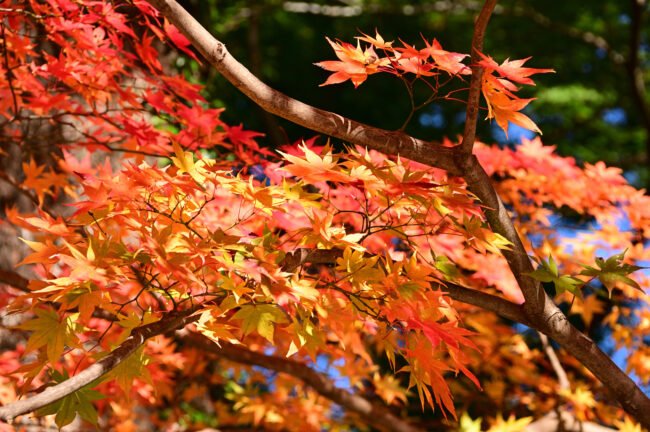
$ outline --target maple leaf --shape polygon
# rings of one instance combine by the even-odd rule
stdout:
[[[434,260],[435,268],[439,271],[444,275],[445,279],[450,281],[454,280],[458,277],[460,273],[456,265],[452,262],[444,255],[435,256],[432,250],[431,252],[432,256]]]
[[[589,389],[582,385],[579,385],[573,390],[564,389],[560,392],[574,408],[577,418],[581,421],[588,421],[589,411],[596,406],[596,401],[593,394]]]
[[[274,323],[282,323],[286,322],[286,317],[282,310],[272,305],[264,304],[258,305],[245,305],[241,307],[233,317],[233,319],[242,319],[243,322],[241,326],[244,337],[256,330],[259,334],[273,344],[274,328]]]
[[[510,415],[506,421],[503,417],[504,416],[500,415],[495,419],[495,423],[488,430],[488,432],[524,432],[527,425],[531,423],[533,419],[532,417],[525,417],[518,419],[513,415]]]
[[[477,217],[469,218],[465,216],[463,223],[463,227],[468,243],[482,253],[489,251],[498,254],[501,249],[511,249],[511,243],[504,237],[486,228],[486,224]]]
[[[557,264],[552,255],[551,255],[548,262],[542,259],[538,260],[533,258],[539,265],[537,269],[527,275],[542,282],[553,283],[555,287],[557,295],[567,291],[578,297],[582,298],[582,293],[580,289],[584,284],[583,281],[574,277],[566,275],[559,275],[558,271]]]
[[[482,419],[483,418],[479,417],[475,419],[472,419],[467,412],[464,412],[461,417],[459,423],[459,427],[458,432],[482,432],[481,427]]]
[[[485,55],[479,51],[479,55],[483,58],[478,64],[488,70],[493,70],[499,73],[501,76],[518,83],[531,85],[535,85],[533,81],[528,76],[539,73],[554,73],[554,69],[544,69],[526,68],[522,67],[524,63],[528,61],[531,57],[523,59],[510,61],[508,58],[500,65],[489,56]]]
[[[421,59],[416,57],[410,57],[408,58],[401,58],[397,60],[395,66],[396,68],[408,73],[412,73],[418,76],[434,76],[438,74],[432,71],[433,65],[427,63]]]
[[[430,45],[425,39],[426,48],[422,49],[421,52],[431,56],[435,63],[436,67],[447,72],[452,75],[461,74],[470,74],[471,70],[468,66],[462,63],[462,60],[469,56],[466,54],[462,54],[443,50],[441,45],[435,38]]]
[[[365,81],[368,75],[379,72],[379,67],[389,65],[388,59],[379,59],[372,46],[363,51],[358,43],[356,47],[348,43],[342,42],[334,42],[326,38],[330,45],[331,45],[340,61],[325,61],[314,64],[333,73],[321,86],[341,83],[350,79],[356,88]]]
[[[511,61],[507,59],[499,66],[492,58],[479,53],[484,58],[478,64],[484,67],[485,71],[483,76],[482,91],[485,98],[488,103],[488,118],[494,118],[507,135],[508,122],[512,123],[541,134],[541,132],[535,123],[527,116],[518,112],[526,106],[532,99],[520,99],[515,97],[512,92],[517,90],[516,86],[508,80],[524,84],[534,85],[533,81],[528,77],[533,74],[540,73],[555,72],[551,69],[543,69],[523,68],[522,66],[528,59]],[[503,78],[496,78],[492,72],[498,72]]]
[[[326,337],[323,331],[321,331],[312,318],[306,314],[299,314],[300,320],[296,317],[292,317],[292,322],[289,327],[294,336],[291,341],[286,356],[288,357],[296,353],[300,349],[306,351],[313,361],[316,361],[318,350],[324,346]]]
[[[591,266],[583,265],[585,269],[581,271],[580,275],[596,277],[606,288],[611,299],[611,293],[617,282],[627,285],[644,293],[644,291],[637,282],[626,276],[643,268],[639,266],[627,264],[622,262],[627,251],[627,249],[621,253],[614,255],[606,260],[599,257],[595,258],[597,268]]]
[[[36,415],[43,416],[56,414],[55,419],[56,425],[61,428],[71,423],[75,418],[77,414],[82,418],[97,427],[98,416],[96,408],[91,403],[105,398],[106,396],[99,392],[92,389],[99,384],[102,379],[101,378],[90,383],[76,391],[36,411]],[[62,373],[56,370],[52,370],[52,377],[54,382],[58,384],[63,382],[69,378],[68,372],[64,369]]]
[[[128,399],[134,380],[137,379],[154,385],[149,372],[146,366],[151,362],[151,358],[144,353],[144,344],[104,376],[106,380],[110,380],[115,379],[117,383]],[[104,355],[109,354],[106,351]]]
[[[396,401],[401,401],[402,403],[406,403],[409,392],[400,385],[400,381],[392,375],[385,375],[383,376],[378,373],[374,373],[372,382],[375,388],[375,392],[389,405],[391,405]]]
[[[304,158],[279,151],[278,152],[291,164],[286,164],[282,169],[308,182],[329,181],[337,181],[344,182],[349,180],[349,176],[341,172],[338,163],[338,158],[332,154],[332,150],[329,145],[323,148],[320,156],[309,148],[303,142],[298,148],[304,152]]]
[[[200,64],[201,64],[200,60],[196,56],[191,49],[188,49],[191,45],[190,41],[181,33],[179,31],[175,26],[170,24],[166,18],[165,18],[163,23],[163,27],[165,32],[174,45],[182,51]]]
[[[28,339],[25,351],[27,353],[45,345],[48,360],[52,364],[56,364],[63,353],[66,346],[77,348],[82,348],[76,333],[79,331],[78,326],[75,322],[79,314],[72,314],[62,318],[52,309],[39,308],[34,311],[37,317],[22,324],[16,327],[21,329],[33,331],[32,335]]]
[[[376,49],[392,50],[392,45],[393,41],[386,42],[380,34],[376,30],[376,36],[373,38],[363,33],[361,33],[364,37],[356,37],[356,39],[367,42],[373,45]]]
[[[581,315],[583,320],[588,327],[593,319],[594,315],[601,314],[605,312],[605,303],[598,299],[597,295],[590,295],[584,299],[581,303],[579,302],[573,305],[573,311],[576,313]]]
[[[25,179],[21,185],[22,187],[33,189],[36,193],[40,205],[43,204],[44,195],[47,194],[52,195],[50,188],[51,185],[43,175],[45,167],[41,165],[37,165],[32,156],[29,163],[23,163],[22,167],[25,174]]]
[[[237,344],[240,342],[231,332],[234,328],[231,326],[217,321],[214,319],[223,313],[217,306],[211,306],[203,311],[199,319],[196,324],[197,330],[220,346],[220,340],[225,340],[230,343]]]
[[[537,126],[530,118],[518,111],[522,109],[535,99],[526,99],[512,98],[501,92],[495,90],[488,84],[484,84],[483,89],[484,96],[488,104],[488,114],[486,119],[494,118],[499,126],[503,130],[507,138],[508,122],[509,122],[541,134],[541,130]]]
[[[29,255],[15,266],[20,266],[28,264],[33,264],[37,263],[47,265],[58,261],[56,256],[59,251],[59,247],[54,244],[52,239],[46,239],[44,243],[26,240],[21,238],[22,241],[31,249],[36,252]]]
[[[254,155],[263,154],[269,156],[273,154],[267,148],[260,148],[259,144],[255,141],[255,138],[266,136],[262,133],[252,131],[244,130],[242,124],[235,126],[226,126],[227,136],[228,140],[237,148],[239,148],[243,156],[250,158],[250,155]],[[251,160],[246,162],[250,163],[255,161]]]
[[[643,428],[642,428],[641,424],[633,422],[627,415],[624,420],[625,421],[615,420],[614,424],[617,428],[619,432],[643,432]]]
[[[72,233],[61,216],[59,214],[56,219],[52,218],[48,213],[41,212],[40,217],[32,217],[24,218],[24,221],[30,225],[42,231],[47,232],[62,237],[69,237]]]

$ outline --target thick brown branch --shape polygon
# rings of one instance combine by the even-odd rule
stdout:
[[[466,112],[466,120],[461,147],[461,151],[462,155],[467,155],[471,153],[474,144],[479,106],[479,101],[482,83],[483,68],[477,64],[481,59],[479,53],[482,53],[485,30],[498,0],[486,0],[475,24],[472,42],[471,57],[471,65],[472,75],[470,83],[469,94]]]
[[[383,431],[408,432],[416,432],[420,430],[396,416],[387,409],[374,404],[362,397],[344,389],[338,388],[334,385],[331,378],[315,371],[305,364],[289,359],[267,355],[249,350],[245,348],[225,342],[220,342],[220,347],[206,337],[197,333],[184,332],[181,337],[183,341],[198,347],[205,351],[212,352],[229,360],[240,363],[259,366],[279,372],[286,373],[303,381],[323,396],[353,412],[359,414],[370,426]]]
[[[313,107],[290,97],[267,86],[230,55],[223,43],[217,40],[174,0],[149,0],[153,5],[191,41],[193,45],[217,70],[237,88],[265,110],[295,123],[324,134],[342,139],[350,143],[376,150],[385,154],[398,155],[432,166],[444,169],[453,174],[459,174],[453,156],[453,149],[440,147],[396,131],[389,131],[362,124],[337,114]]]
[[[457,301],[482,308],[495,313],[500,316],[509,320],[523,324],[529,327],[534,328],[533,324],[529,321],[525,314],[522,306],[497,296],[464,287],[460,285],[447,282],[443,285],[438,286],[440,290],[448,293],[449,297]]]
[[[11,271],[0,270],[0,283],[6,284],[24,292],[31,292],[28,288],[29,280],[25,278],[19,274],[15,272]]]
[[[486,207],[484,212],[491,229],[508,239],[512,244],[512,250],[503,252],[525,298],[524,310],[533,327],[553,339],[585,366],[607,387],[627,412],[645,427],[650,427],[650,400],[632,380],[588,337],[576,329],[543,289],[540,283],[526,275],[533,271],[533,267],[509,215],[493,186],[490,179],[476,158],[473,155],[469,162],[463,169],[465,179],[470,189]]]
[[[143,345],[148,338],[180,328],[196,320],[198,316],[191,316],[193,310],[166,315],[159,321],[134,329],[131,335],[117,348],[105,357],[78,374],[59,384],[48,388],[42,392],[31,397],[8,404],[0,408],[0,420],[10,422],[17,416],[34,411],[71,394],[97,379],[113,369]]]

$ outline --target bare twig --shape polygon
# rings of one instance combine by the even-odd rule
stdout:
[[[570,390],[570,383],[567,376],[566,372],[562,366],[559,360],[555,351],[551,345],[548,338],[544,333],[538,332],[543,348],[558,379],[559,387],[560,390]]]

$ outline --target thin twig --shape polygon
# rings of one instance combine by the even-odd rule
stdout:
[[[545,352],[558,379],[559,387],[560,390],[570,390],[570,383],[567,376],[566,372],[562,366],[559,360],[555,351],[551,345],[548,338],[544,333],[538,332],[544,351]]]
[[[479,108],[479,101],[482,83],[483,72],[483,68],[478,65],[483,48],[483,41],[486,27],[498,0],[486,0],[482,9],[476,21],[473,34],[471,54],[471,65],[472,75],[470,83],[469,94],[466,111],[466,119],[462,142],[460,146],[461,153],[465,157],[471,153],[473,148],[475,137],[477,120]]]

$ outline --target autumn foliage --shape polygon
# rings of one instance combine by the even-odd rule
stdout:
[[[279,149],[264,148],[262,135],[220,120],[221,109],[210,108],[199,87],[159,63],[164,44],[198,61],[187,38],[145,1],[3,0],[2,9],[0,96],[4,166],[21,164],[19,172],[1,171],[0,178],[30,203],[3,208],[3,234],[21,237],[28,251],[16,269],[30,280],[23,283],[13,270],[2,275],[1,305],[18,320],[10,330],[14,345],[0,355],[0,401],[3,406],[61,384],[145,334],[150,336],[99,378],[35,411],[37,416],[54,415],[58,427],[69,423],[77,416],[102,428],[129,431],[146,419],[156,430],[182,423],[185,428],[254,426],[270,430],[365,430],[375,414],[355,410],[320,388],[301,367],[322,368],[321,377],[347,379],[341,391],[370,401],[385,415],[413,428],[459,428],[482,415],[484,430],[515,431],[556,408],[571,412],[577,419],[632,431],[636,427],[601,383],[580,363],[555,346],[571,384],[564,386],[537,335],[512,324],[520,317],[499,312],[499,304],[516,311],[526,300],[505,256],[517,246],[487,223],[485,206],[460,176],[397,156],[321,137],[292,142]],[[608,339],[609,346],[625,349],[627,374],[646,387],[650,379],[648,280],[641,268],[650,258],[650,198],[627,183],[618,168],[577,163],[535,137],[509,149],[475,142],[474,153],[492,181],[537,269],[524,276],[538,280],[579,330]],[[443,87],[453,79],[468,83],[472,75],[468,55],[445,51],[437,40],[423,39],[423,47],[386,41],[378,34],[360,36],[357,44],[328,40],[338,60],[317,63],[331,73],[323,86],[351,80],[356,88],[375,73],[389,73],[405,83],[412,99],[415,80],[426,83],[431,92],[412,112],[431,103],[459,103],[467,92],[448,93]],[[520,111],[533,100],[516,97],[518,85],[534,85],[531,75],[553,70],[523,67],[527,59],[498,61],[480,52],[482,115],[507,131],[509,122],[540,133],[534,122]],[[438,146],[453,151],[462,139],[452,136]],[[471,300],[473,292],[489,296],[484,306]],[[161,325],[180,315],[183,329]],[[161,334],[145,333],[159,324]]]

